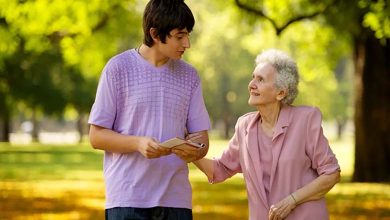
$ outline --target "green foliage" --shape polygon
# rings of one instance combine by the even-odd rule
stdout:
[[[129,48],[138,46],[142,41],[141,16],[147,0],[107,1],[83,1],[40,0],[34,1],[0,0],[0,36],[0,92],[8,104],[2,106],[23,106],[22,111],[30,111],[26,108],[41,111],[45,114],[60,114],[66,109],[72,108],[81,113],[87,113],[93,101],[99,76],[104,65],[113,55]],[[331,108],[335,104],[331,98],[338,92],[340,86],[333,73],[339,60],[349,54],[348,38],[326,24],[322,17],[311,21],[305,20],[289,26],[280,36],[276,36],[270,22],[260,22],[252,17],[245,16],[232,1],[186,0],[194,13],[197,22],[191,37],[192,47],[184,57],[200,71],[205,99],[211,118],[216,126],[221,120],[229,129],[233,128],[234,123],[239,116],[254,109],[247,105],[247,86],[253,70],[255,56],[264,49],[274,47],[285,50],[297,60],[301,71],[300,92],[296,104],[307,104],[320,106],[326,118],[334,118]],[[329,1],[302,0],[296,1],[267,1],[245,1],[250,4],[265,8],[268,16],[277,20],[277,25],[282,25],[288,20],[300,15],[306,15],[323,9]],[[379,18],[384,17],[378,12],[386,10],[378,4],[367,4],[361,7],[375,11]],[[373,18],[367,18],[370,27],[384,27],[382,32],[387,33],[384,25],[376,25]],[[356,16],[352,12],[346,11],[348,16]],[[335,13],[333,6],[329,14]]]
[[[369,12],[367,12],[364,16],[363,25],[364,27],[368,27],[375,32],[375,36],[379,39],[381,39],[390,38],[390,8],[389,3],[384,0],[374,1],[360,0],[359,3],[360,7],[364,9],[365,8],[369,8]]]
[[[140,11],[133,11],[137,6],[136,0],[120,1],[64,1],[60,0],[50,1],[45,0],[29,1],[6,1],[0,0],[0,33],[1,37],[0,46],[0,96],[19,104],[29,108],[22,110],[25,114],[30,109],[48,114],[61,114],[69,105],[81,113],[89,111],[95,94],[98,78],[103,67],[109,58],[120,51],[140,42]],[[3,105],[8,109],[12,105]]]
[[[340,86],[334,75],[335,68],[339,60],[351,53],[347,36],[339,33],[329,25],[325,24],[323,19],[319,18],[313,21],[302,21],[290,25],[279,37],[275,35],[275,30],[269,22],[255,22],[242,16],[233,3],[217,2],[211,5],[208,2],[208,9],[201,8],[202,1],[197,1],[199,5],[193,3],[193,7],[202,12],[195,15],[198,17],[195,29],[193,46],[188,55],[189,59],[199,70],[204,80],[204,90],[206,102],[209,112],[214,120],[222,119],[224,114],[230,113],[233,123],[237,117],[246,112],[254,110],[247,105],[247,86],[254,67],[254,59],[262,50],[270,48],[278,48],[286,51],[297,61],[300,71],[301,79],[299,87],[300,92],[295,104],[314,105],[320,107],[326,119],[335,118],[334,105],[342,105],[337,108],[344,113],[348,105],[344,103],[335,103],[331,97],[337,94]],[[276,16],[280,18],[290,18],[299,14],[310,13],[316,8],[324,7],[323,2],[304,12],[307,1],[302,1],[287,4],[295,10],[288,10],[284,13],[292,13],[281,16],[277,14],[285,10],[280,5],[288,3],[285,1],[257,1],[259,6],[265,7],[270,16]],[[231,103],[225,101],[228,93],[236,100]],[[351,90],[351,84],[346,89]],[[220,86],[217,82],[223,82]],[[348,114],[347,118],[352,116]]]
[[[340,32],[345,33],[354,37],[360,37],[364,36],[363,32],[367,33],[366,29],[374,32],[376,37],[382,41],[385,39],[390,37],[390,9],[388,1],[384,0],[373,1],[369,0],[358,0],[353,2],[345,1],[336,1],[335,4],[330,5],[329,9],[324,15],[329,23]]]
[[[188,61],[194,65],[198,70],[203,81],[203,91],[206,103],[210,116],[214,122],[223,121],[231,129],[239,116],[250,110],[249,106],[246,104],[248,99],[247,87],[252,71],[254,57],[246,50],[241,47],[241,39],[245,36],[251,34],[251,29],[244,22],[239,26],[236,25],[240,22],[237,11],[231,7],[227,7],[225,3],[221,2],[212,2],[197,1],[188,3],[195,13],[196,20],[196,24],[192,38],[192,47],[187,55]]]

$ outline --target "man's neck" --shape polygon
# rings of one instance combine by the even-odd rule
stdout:
[[[156,67],[158,67],[164,65],[169,59],[168,57],[164,56],[158,51],[156,47],[148,47],[147,45],[143,44],[140,47],[136,48],[137,52],[147,61]]]

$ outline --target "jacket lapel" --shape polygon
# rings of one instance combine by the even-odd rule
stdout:
[[[290,116],[291,107],[289,106],[283,106],[281,109],[278,120],[276,125],[274,134],[272,140],[272,141],[274,145],[272,148],[272,163],[271,167],[270,184],[271,188],[273,183],[280,154],[282,150],[284,141],[288,126],[290,122],[289,120]]]
[[[245,135],[246,144],[248,157],[250,160],[248,164],[248,175],[254,183],[256,189],[262,202],[263,202],[266,207],[270,207],[267,200],[262,178],[263,176],[263,170],[260,164],[260,154],[258,146],[257,133],[258,132],[257,127],[257,123],[260,116],[258,112],[255,117],[251,120],[246,128]]]

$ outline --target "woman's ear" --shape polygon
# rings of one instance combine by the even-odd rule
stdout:
[[[281,90],[280,90],[277,95],[276,98],[279,102],[280,101],[284,99],[287,95],[287,93],[285,89]]]

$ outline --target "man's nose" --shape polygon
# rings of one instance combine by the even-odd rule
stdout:
[[[185,37],[183,41],[183,47],[188,48],[190,48],[190,41],[189,37]]]

